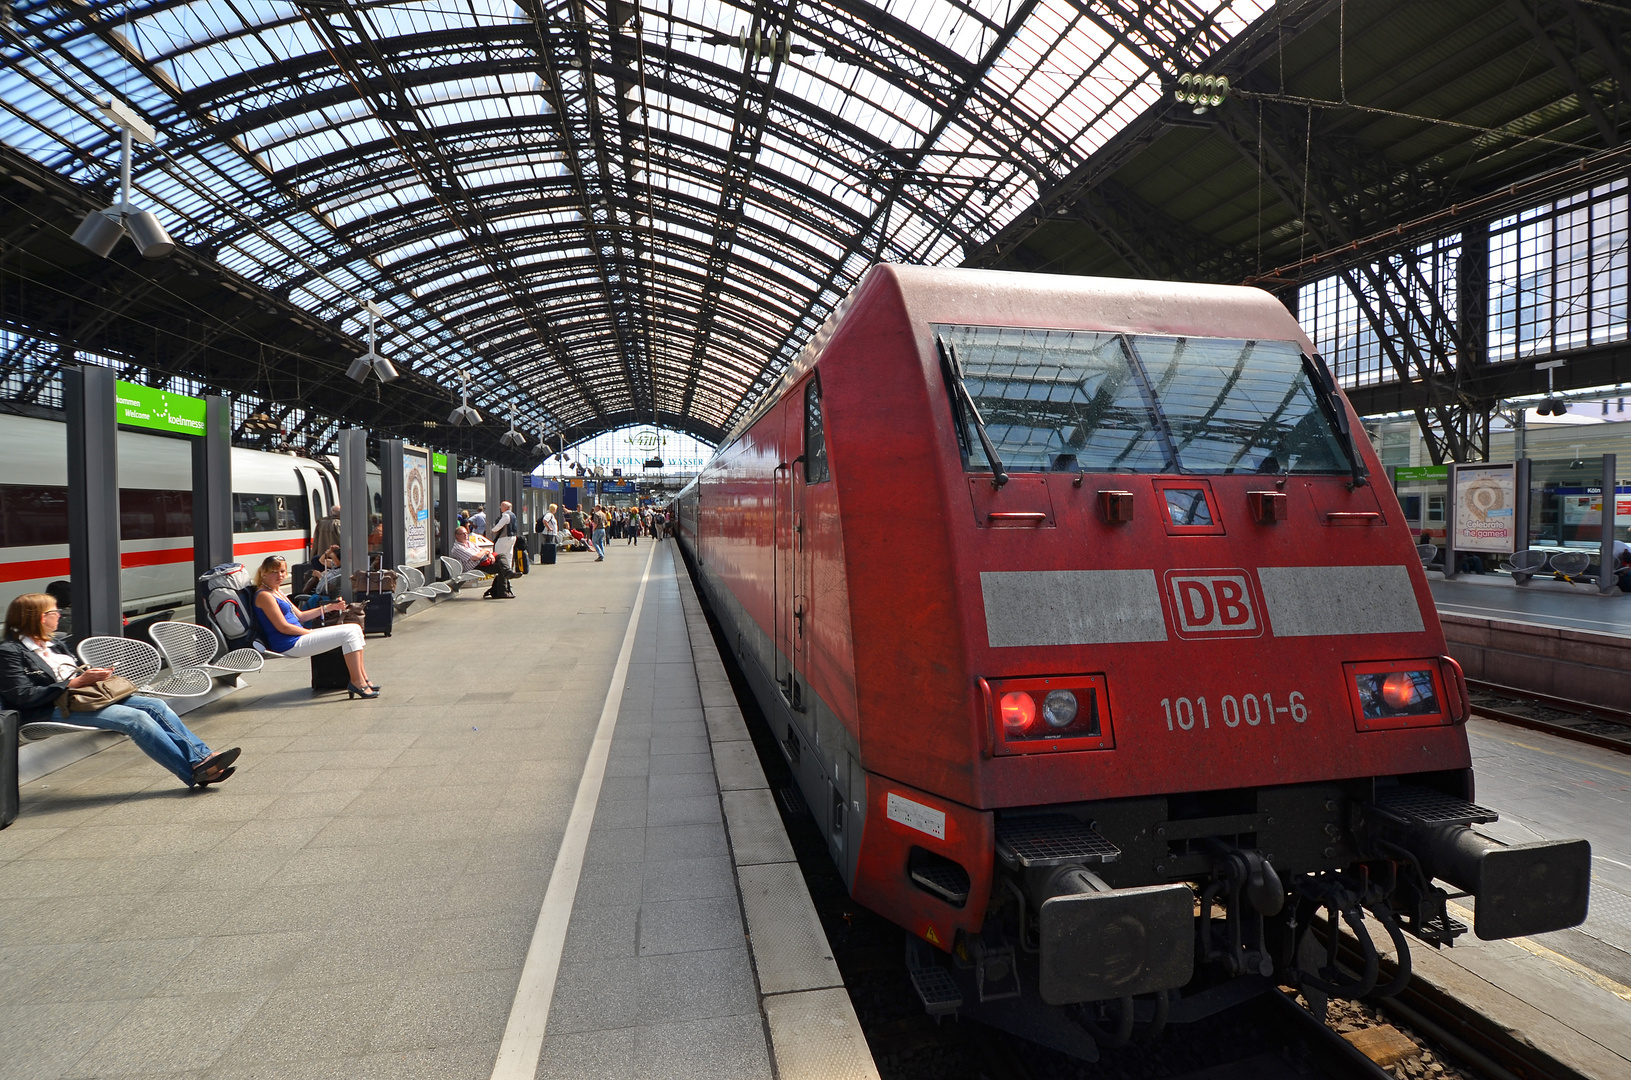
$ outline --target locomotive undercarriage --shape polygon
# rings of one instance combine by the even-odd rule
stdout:
[[[1576,925],[1584,919],[1590,868],[1589,844],[1578,840],[1505,847],[1474,829],[1496,815],[1470,802],[1471,773],[1455,772],[1081,803],[998,813],[996,875],[984,927],[978,935],[959,935],[949,961],[915,941],[907,959],[924,1005],[936,1015],[958,1012],[1080,1057],[1095,1058],[1095,1045],[1120,1045],[1141,1032],[1151,1038],[1166,1024],[1198,1020],[1278,985],[1298,986],[1310,1002],[1396,994],[1410,980],[1410,936],[1441,948],[1469,929],[1450,915],[1450,900],[1473,898],[1479,938],[1528,935]],[[1353,969],[1336,962],[1343,927],[1353,937],[1363,961]],[[1392,946],[1397,962],[1385,979],[1374,932]]]

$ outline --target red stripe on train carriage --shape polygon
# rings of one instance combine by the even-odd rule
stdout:
[[[70,562],[68,558],[47,559],[0,563],[0,582],[47,578],[67,578],[70,574]],[[189,545],[183,548],[127,552],[121,553],[121,569],[128,569],[190,562],[194,553]],[[307,542],[296,537],[280,540],[260,541],[234,545],[234,556],[303,549]]]

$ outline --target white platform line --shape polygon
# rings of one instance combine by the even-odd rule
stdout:
[[[496,1060],[491,1080],[533,1080],[536,1073],[567,931],[605,771],[657,544],[652,544],[574,804],[547,887]]]

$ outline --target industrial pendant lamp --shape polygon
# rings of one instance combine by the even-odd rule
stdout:
[[[526,442],[524,435],[515,429],[516,408],[513,402],[509,407],[510,429],[499,438],[502,446],[513,448],[524,447]]]
[[[371,301],[366,306],[368,313],[368,348],[365,353],[355,358],[348,367],[347,376],[360,383],[365,382],[370,371],[374,372],[379,378],[382,384],[388,384],[397,380],[401,375],[393,364],[375,351],[375,320],[380,311]]]
[[[547,442],[547,430],[544,422],[540,421],[538,428],[539,438],[538,444],[533,448],[533,452],[543,455],[546,462],[552,451]]]
[[[453,426],[477,426],[483,421],[478,411],[468,404],[468,377],[466,372],[461,368],[458,372],[461,382],[461,404],[450,413],[448,420]]]
[[[175,251],[175,244],[152,212],[138,209],[130,203],[133,137],[149,145],[157,143],[155,130],[118,99],[110,99],[108,104],[101,106],[103,113],[119,127],[121,137],[120,196],[110,208],[89,213],[71,236],[75,241],[100,256],[109,257],[121,236],[128,233],[143,257],[152,260],[165,258]]]

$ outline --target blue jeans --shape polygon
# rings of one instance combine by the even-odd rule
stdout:
[[[606,531],[602,528],[593,529],[591,542],[598,555],[604,557],[606,542]]]
[[[191,732],[166,703],[158,699],[137,695],[93,713],[71,713],[68,722],[126,734],[148,756],[174,774],[190,787],[193,767],[209,756],[210,750],[204,742]]]

